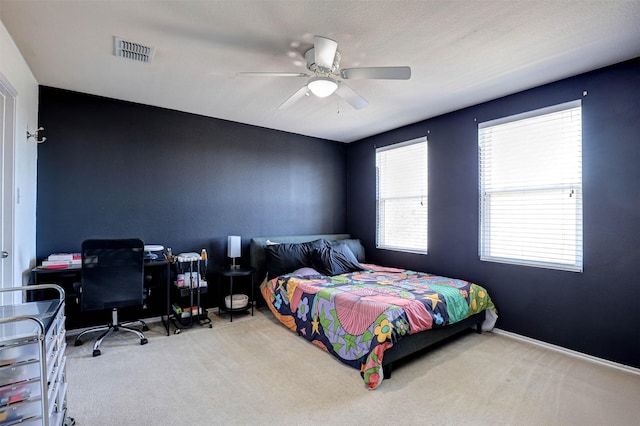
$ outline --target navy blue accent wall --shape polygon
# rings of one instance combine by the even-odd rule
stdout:
[[[640,58],[420,122],[350,144],[347,150],[348,178],[347,230],[364,242],[369,262],[405,267],[477,282],[488,289],[499,311],[499,328],[592,355],[640,368],[640,310],[638,306],[640,253]],[[583,100],[584,273],[575,273],[479,261],[478,254],[478,172],[477,123],[577,99]],[[429,253],[422,256],[375,249],[376,208],[375,201],[375,148],[415,138],[428,135],[429,148]]]
[[[344,144],[185,113],[47,87],[40,87],[39,121],[46,129],[47,142],[38,147],[37,256],[40,260],[52,252],[79,251],[82,240],[92,237],[139,237],[148,244],[163,244],[175,253],[208,249],[211,268],[226,263],[226,236],[239,234],[243,239],[243,264],[248,266],[248,244],[251,237],[275,235],[336,233],[346,232],[346,148]]]

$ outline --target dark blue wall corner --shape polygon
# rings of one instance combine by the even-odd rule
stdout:
[[[640,368],[640,312],[636,300],[640,285],[636,275],[640,258],[640,58],[447,114],[350,144],[347,150],[348,175],[347,190],[347,231],[363,241],[369,261],[466,279],[486,286],[499,309],[499,328],[585,353]],[[583,159],[584,273],[576,273],[483,262],[478,258],[478,172],[477,123],[576,99],[583,100]],[[425,135],[429,138],[429,254],[421,255],[375,250],[375,148]]]

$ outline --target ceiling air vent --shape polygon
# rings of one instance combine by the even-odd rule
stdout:
[[[128,41],[118,37],[114,36],[114,56],[121,57],[141,62],[149,63],[152,60],[154,52],[154,48],[134,42]]]

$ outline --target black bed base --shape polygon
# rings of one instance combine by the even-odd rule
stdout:
[[[393,363],[408,357],[429,347],[443,340],[460,333],[474,326],[479,335],[482,331],[482,324],[485,319],[486,312],[482,311],[454,324],[449,325],[406,336],[384,352],[383,365],[383,373],[385,379],[391,378]]]

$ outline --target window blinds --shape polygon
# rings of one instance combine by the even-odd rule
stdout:
[[[480,220],[480,260],[510,263],[574,271],[583,271],[582,204],[582,137],[581,104],[580,100],[479,124]]]
[[[427,253],[428,223],[428,162],[427,141],[425,137],[386,147],[376,149],[377,189],[377,200],[376,243],[378,248],[421,253]]]

